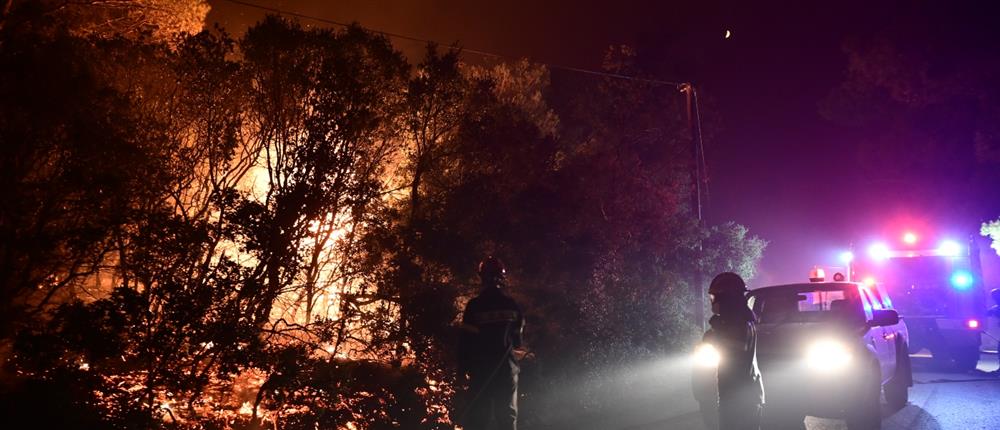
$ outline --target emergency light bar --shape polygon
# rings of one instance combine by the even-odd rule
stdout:
[[[935,249],[911,250],[899,250],[883,249],[879,248],[876,252],[876,259],[899,258],[930,257],[956,257],[961,255],[961,248],[956,243],[953,247],[949,244],[948,246],[943,245]]]
[[[871,258],[878,261],[884,260],[890,258],[934,257],[957,257],[962,255],[965,249],[962,245],[953,240],[943,240],[935,249],[892,249],[883,242],[878,242],[874,243],[868,247],[868,253]],[[916,243],[917,237],[912,233],[907,233],[903,239],[904,243],[911,245]]]
[[[962,252],[962,246],[958,243],[954,241],[949,240],[942,242],[936,250],[940,255],[947,256],[959,256]]]

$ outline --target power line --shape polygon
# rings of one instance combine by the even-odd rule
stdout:
[[[550,68],[555,69],[610,78],[634,81],[651,84],[672,86],[680,88],[691,84],[687,83],[637,77],[613,73],[540,62],[536,62]],[[342,27],[350,27],[352,24],[342,22],[329,19],[257,4],[241,0],[223,0],[231,3],[283,15],[325,23]],[[358,25],[362,29],[391,38],[399,39],[427,44],[442,45],[436,41],[380,30]],[[518,60],[509,56],[481,50],[462,47],[461,51],[486,57],[509,60]]]

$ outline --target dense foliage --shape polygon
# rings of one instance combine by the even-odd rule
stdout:
[[[984,222],[981,226],[980,234],[991,239],[991,246],[1000,256],[1000,220],[991,220],[993,221]]]
[[[546,395],[558,385],[583,378],[594,392],[608,389],[609,369],[622,369],[685,347],[699,334],[692,307],[695,277],[732,269],[750,278],[765,244],[737,224],[702,227],[690,214],[689,143],[681,97],[672,89],[636,82],[566,76],[550,83],[547,69],[524,62],[476,68],[461,63],[457,52],[433,48],[413,67],[384,38],[355,27],[342,30],[310,29],[270,16],[236,40],[215,30],[170,39],[67,32],[65,21],[35,18],[6,19],[0,32],[0,182],[0,335],[4,374],[0,391],[7,418],[31,414],[40,427],[117,428],[290,428],[438,429],[452,427],[454,322],[463,304],[475,291],[474,263],[487,253],[500,256],[509,266],[513,293],[528,315],[528,341],[537,353],[523,391],[540,404],[594,402],[597,396],[570,398]],[[610,52],[607,67],[625,74],[632,59],[629,52]],[[529,407],[525,421],[543,418]]]

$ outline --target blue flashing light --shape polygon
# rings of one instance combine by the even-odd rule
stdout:
[[[973,276],[968,271],[960,270],[953,273],[950,279],[950,281],[953,287],[958,290],[966,290],[973,286],[974,280]]]

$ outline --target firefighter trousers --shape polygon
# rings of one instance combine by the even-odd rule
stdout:
[[[753,401],[720,401],[719,408],[719,430],[760,430],[760,424],[762,413],[762,405]]]
[[[488,375],[478,379],[474,374],[470,382],[470,391],[473,396],[465,422],[465,430],[486,430],[490,429],[503,430],[516,430],[516,424],[518,411],[517,404],[517,374],[507,375],[499,372],[491,379],[487,381]]]

